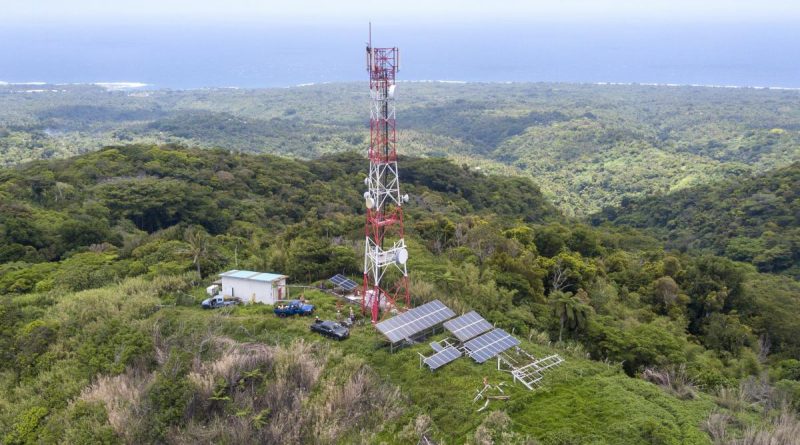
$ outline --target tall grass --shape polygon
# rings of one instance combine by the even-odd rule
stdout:
[[[722,412],[712,412],[702,425],[702,429],[708,433],[715,445],[724,445],[728,443],[728,427],[731,422],[732,418],[730,414]]]
[[[745,430],[743,437],[739,440],[733,441],[731,445],[796,445],[800,444],[800,421],[797,416],[796,412],[792,411],[788,406],[783,406],[777,416],[772,417],[765,425],[757,427],[750,427]]]
[[[719,389],[715,398],[717,404],[734,412],[755,408],[760,409],[767,413],[772,410],[779,409],[785,405],[791,403],[790,395],[772,386],[766,374],[758,378],[751,376],[741,381],[737,387],[724,387]]]
[[[340,438],[361,425],[376,424],[396,417],[402,412],[401,397],[398,388],[383,385],[373,371],[365,366],[360,366],[342,385],[332,379],[327,380],[320,396],[317,400],[318,404],[311,410],[312,420],[314,427],[314,436],[323,443],[335,443]]]
[[[193,365],[193,370],[189,372],[188,377],[198,391],[197,395],[204,399],[210,398],[216,385],[221,381],[228,386],[234,385],[241,381],[245,374],[262,366],[268,366],[272,363],[274,350],[270,347],[262,344],[253,343],[243,344],[237,343],[225,338],[216,337],[211,340],[218,345],[224,345],[225,349],[218,358],[206,363],[196,361]]]
[[[712,413],[704,423],[703,428],[709,435],[715,445],[800,445],[800,422],[796,413],[788,405],[784,405],[774,415],[768,415],[757,425],[748,426],[741,432],[737,432],[734,428],[736,421],[731,415],[718,412]]]
[[[698,391],[694,383],[687,373],[685,365],[660,368],[646,368],[641,375],[643,379],[659,386],[679,398],[685,400],[696,398]]]
[[[96,402],[103,405],[107,413],[109,424],[117,435],[128,443],[135,443],[138,434],[144,424],[142,408],[142,401],[154,377],[154,373],[147,373],[134,369],[129,369],[126,373],[115,376],[102,376],[84,390],[78,399],[88,402]]]
[[[719,406],[727,409],[731,414],[720,412],[712,412],[704,423],[703,428],[709,435],[715,445],[800,445],[800,420],[797,412],[793,410],[790,396],[771,385],[767,376],[763,374],[760,378],[750,377],[744,380],[736,387],[719,389],[715,400]],[[754,412],[760,414],[756,422],[748,420],[745,427],[735,414],[749,412],[744,418],[751,418]]]
[[[164,432],[163,442],[178,444],[229,443],[332,444],[336,443],[369,442],[373,432],[379,431],[383,422],[398,417],[403,411],[402,397],[396,387],[386,385],[374,371],[357,358],[336,356],[336,365],[329,364],[331,353],[319,344],[298,340],[286,346],[239,342],[213,334],[201,335],[205,354],[191,354],[186,371],[171,368],[186,346],[171,344],[171,338],[154,338],[154,345],[167,357],[158,361],[158,369],[151,373],[133,367],[121,375],[100,377],[83,391],[79,400],[100,403],[106,409],[109,425],[124,443],[142,443],[152,439],[152,419],[159,417],[158,406],[150,402],[157,385],[156,381],[165,375],[187,382],[191,389],[180,422],[174,423]],[[154,336],[159,337],[161,329],[154,329]]]

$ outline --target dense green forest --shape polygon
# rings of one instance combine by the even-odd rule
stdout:
[[[667,193],[746,174],[762,173],[800,160],[800,91],[623,85],[433,83],[407,82],[398,85],[398,122],[402,153],[418,156],[446,157],[497,173],[530,176],[559,208],[569,215],[587,215],[637,197]],[[363,150],[367,139],[368,91],[362,83],[256,90],[218,89],[182,91],[106,91],[99,87],[0,85],[0,161],[6,165],[34,159],[71,156],[119,143],[176,143],[254,153],[268,153],[310,159],[334,152]]]
[[[668,248],[680,250],[705,250],[740,261],[750,262],[764,272],[784,272],[800,279],[800,162],[753,177],[748,177],[689,188],[665,195],[624,202],[620,208],[608,208],[593,218],[594,223],[609,221],[614,224],[653,229],[663,240]]]
[[[491,366],[460,360],[434,373],[419,368],[417,352],[426,352],[424,343],[391,354],[368,324],[356,327],[350,340],[333,344],[308,333],[308,321],[276,319],[267,307],[251,306],[205,312],[198,307],[205,285],[230,267],[287,273],[295,284],[323,284],[334,272],[358,277],[363,246],[363,158],[346,153],[299,160],[227,150],[139,144],[113,146],[71,158],[32,162],[0,170],[0,429],[2,443],[414,443],[424,436],[439,443],[650,444],[792,443],[800,433],[800,320],[794,311],[800,301],[800,283],[787,276],[760,273],[754,265],[711,254],[668,249],[647,230],[608,224],[593,227],[563,215],[529,178],[488,174],[484,169],[439,158],[403,158],[404,191],[413,197],[406,209],[412,293],[416,304],[438,298],[459,312],[474,309],[522,339],[524,348],[537,355],[561,353],[568,361],[546,378],[543,390],[531,392],[510,384],[510,377]],[[485,412],[471,401],[483,378],[508,382],[509,401],[494,401]],[[335,298],[318,291],[306,292],[325,318],[335,314]],[[562,117],[545,113],[521,115],[514,125],[554,125]],[[501,136],[480,134],[487,144]]]

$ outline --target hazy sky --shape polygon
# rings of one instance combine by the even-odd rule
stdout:
[[[112,22],[116,23],[211,22],[259,22],[293,24],[354,24],[369,21],[385,24],[429,23],[456,24],[467,22],[540,22],[544,21],[637,22],[783,22],[800,20],[800,1],[796,0],[487,0],[403,0],[388,2],[369,0],[70,0],[0,0],[0,21],[18,24]]]

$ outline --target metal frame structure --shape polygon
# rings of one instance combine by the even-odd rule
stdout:
[[[408,195],[401,195],[396,152],[397,141],[394,92],[396,75],[399,69],[399,48],[372,48],[370,26],[370,40],[366,49],[366,63],[370,78],[370,93],[371,99],[370,116],[369,173],[365,181],[368,190],[364,193],[366,206],[365,241],[362,313],[370,312],[373,324],[378,322],[381,309],[389,309],[402,302],[406,308],[410,306],[407,265],[408,253],[404,238],[403,215],[402,205],[408,201]],[[390,285],[385,284],[390,280],[386,275],[391,269],[399,274]]]
[[[500,328],[486,332],[482,331],[489,323],[478,312],[472,311],[442,323],[444,328],[455,336],[429,343],[433,353],[427,356],[418,352],[420,369],[427,365],[432,372],[462,356],[470,357],[481,365],[496,356],[497,360],[497,369],[511,374],[514,382],[520,382],[529,390],[540,388],[545,372],[562,364],[565,360],[558,353],[538,359],[520,347],[520,341]],[[483,393],[490,385],[486,383],[484,389],[480,391],[474,401],[480,399]],[[446,361],[441,358],[445,350],[450,351]],[[506,399],[506,396],[492,396],[493,400],[499,398]],[[486,403],[479,411],[485,409],[488,405],[488,399]],[[473,328],[472,332],[464,333]],[[477,335],[478,331],[483,332]],[[456,351],[459,355],[455,356]]]
[[[520,348],[516,348],[518,358],[516,359],[509,354],[504,353],[497,356],[497,369],[511,373],[514,381],[518,381],[524,385],[528,390],[534,390],[540,386],[540,382],[544,377],[544,372],[563,363],[564,359],[559,355],[555,354],[539,359],[537,359]],[[522,364],[519,359],[523,360]]]

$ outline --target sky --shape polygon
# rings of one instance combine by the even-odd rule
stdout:
[[[490,0],[405,0],[390,2],[380,2],[373,0],[81,0],[0,0],[0,22],[18,24],[101,23],[149,23],[254,22],[292,24],[351,24],[373,22],[402,24],[415,23],[423,24],[440,23],[444,25],[474,22],[597,22],[604,23],[627,22],[686,23],[709,22],[738,22],[751,23],[788,22],[800,20],[800,1],[793,0]]]

